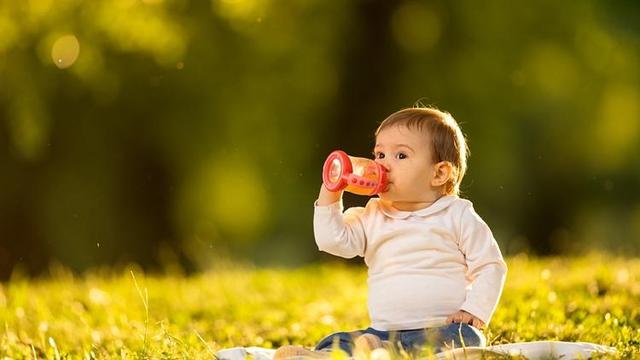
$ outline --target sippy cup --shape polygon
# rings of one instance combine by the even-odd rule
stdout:
[[[333,191],[344,190],[355,194],[371,196],[385,191],[387,187],[387,170],[380,164],[370,159],[348,156],[344,151],[336,150],[331,153],[325,161],[323,168],[323,182],[328,190]]]

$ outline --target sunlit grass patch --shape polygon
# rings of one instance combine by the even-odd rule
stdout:
[[[366,306],[366,269],[362,266],[331,265],[327,264],[294,269],[276,268],[262,269],[244,265],[222,267],[196,276],[170,275],[146,275],[136,268],[113,271],[93,271],[78,277],[61,270],[46,279],[31,280],[16,277],[0,286],[0,357],[23,358],[114,358],[211,358],[218,349],[239,346],[258,346],[273,348],[287,344],[312,346],[323,337],[335,331],[363,328],[368,325]],[[533,259],[521,256],[508,259],[509,274],[500,305],[486,333],[491,344],[540,340],[583,341],[613,346],[620,350],[620,358],[640,356],[640,314],[636,304],[640,294],[640,260],[617,258],[600,254],[576,258]]]

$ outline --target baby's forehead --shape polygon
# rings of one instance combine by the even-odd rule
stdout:
[[[404,140],[402,141],[412,140],[416,142],[431,141],[431,136],[426,127],[422,127],[414,124],[395,124],[379,129],[376,136],[376,146],[382,142],[388,142],[386,141],[397,142],[393,140]],[[394,145],[390,143],[385,145]]]
[[[393,129],[389,128],[389,132],[384,129],[378,133],[374,147],[373,146],[374,151],[389,151],[406,147],[414,151],[428,151],[432,146],[432,141],[430,136],[423,130],[405,128],[399,127],[401,128]]]

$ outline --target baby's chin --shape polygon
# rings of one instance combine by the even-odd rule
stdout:
[[[381,200],[393,202],[394,201],[399,201],[399,197],[392,191],[386,191],[378,194],[378,195]]]
[[[392,189],[387,189],[387,191],[379,193],[378,195],[380,199],[386,202],[397,202],[408,203],[427,202],[431,202],[434,200],[423,198],[414,194],[406,194],[398,193]]]

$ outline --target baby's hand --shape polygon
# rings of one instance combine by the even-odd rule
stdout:
[[[455,313],[449,316],[446,321],[448,323],[466,323],[471,325],[481,330],[485,325],[483,321],[471,314],[463,310],[460,310]]]

